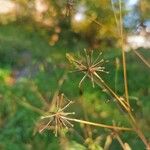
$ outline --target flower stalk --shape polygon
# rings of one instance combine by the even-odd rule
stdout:
[[[132,113],[132,109],[126,99],[124,99],[124,98],[117,95],[105,82],[100,76],[98,73],[99,72],[95,69],[91,71],[92,70],[86,69],[81,69],[84,68],[90,68],[92,67],[88,64],[82,63],[81,59],[79,60],[81,61],[79,61],[69,54],[66,55],[69,61],[73,64],[74,64],[74,65],[77,70],[77,71],[82,72],[89,77],[91,81],[95,83],[99,86],[105,89],[105,91],[107,91],[111,96],[115,98],[116,101],[119,105],[123,111],[125,111],[128,116],[130,123],[132,126],[134,130],[141,139],[146,146],[148,149],[149,147],[149,143],[145,137],[138,124],[134,117],[134,115]],[[101,67],[101,65],[99,62],[98,65],[95,67]],[[87,53],[87,58],[89,57]],[[90,64],[91,65],[93,65],[93,63]],[[82,81],[83,83],[83,79],[81,79]]]

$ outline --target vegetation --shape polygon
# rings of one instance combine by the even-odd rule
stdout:
[[[115,150],[124,149],[122,150],[138,149],[140,150],[149,149],[150,145],[149,109],[150,105],[149,99],[150,89],[149,85],[150,81],[149,76],[149,59],[150,55],[149,50],[140,48],[137,50],[125,52],[125,40],[127,32],[131,32],[129,28],[124,28],[122,18],[126,15],[125,4],[120,1],[116,2],[102,1],[86,1],[76,2],[70,0],[66,2],[46,1],[47,6],[49,6],[48,11],[44,12],[42,20],[37,20],[34,16],[33,9],[27,9],[29,4],[25,1],[17,0],[16,2],[27,11],[20,12],[15,21],[4,24],[1,19],[0,34],[0,130],[0,149],[5,150],[30,150],[34,149],[41,150],[45,150],[49,149],[56,150],[58,149],[71,150],[77,149],[82,150]],[[85,5],[87,7],[85,13],[86,19],[78,23],[73,20],[73,16],[80,10],[78,7]],[[140,3],[143,12],[141,12],[142,20],[149,17],[145,13],[146,8]],[[45,24],[46,19],[51,20],[52,24]]]

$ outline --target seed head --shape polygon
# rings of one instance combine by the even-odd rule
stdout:
[[[101,53],[100,52],[96,59],[93,58],[93,51],[87,52],[86,48],[85,50],[84,48],[84,57],[79,58],[79,60],[75,59],[74,57],[69,54],[66,54],[66,56],[71,63],[75,66],[77,72],[83,72],[84,74],[84,75],[79,83],[79,87],[81,87],[82,82],[84,81],[86,77],[89,77],[92,83],[92,84],[94,88],[94,77],[96,77],[100,78],[100,73],[107,73],[109,72],[105,71],[105,67],[103,67],[103,65],[106,61],[103,60],[105,59],[100,59],[100,56],[103,54]]]
[[[73,112],[65,112],[65,111],[70,105],[71,103],[72,105],[72,101],[71,101],[66,98],[65,98],[64,94],[60,94],[62,95],[58,95],[57,98],[56,102],[55,107],[56,108],[54,112],[48,112],[48,115],[41,116],[40,120],[43,121],[47,120],[46,121],[46,122],[41,128],[40,130],[39,128],[39,132],[41,133],[46,129],[54,129],[55,136],[57,136],[59,131],[65,128],[68,129],[69,127],[73,127],[73,124],[70,123],[69,120],[67,120],[66,116],[73,114],[76,114]],[[65,100],[69,101],[63,106],[62,105],[62,101],[64,101]]]

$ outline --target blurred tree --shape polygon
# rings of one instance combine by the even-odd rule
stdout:
[[[101,0],[45,0],[12,0],[18,4],[19,8],[18,15],[21,19],[25,17],[25,18],[29,18],[37,23],[47,28],[51,33],[49,41],[50,45],[54,45],[59,39],[59,33],[62,31],[70,31],[77,34],[79,39],[80,37],[87,42],[90,49],[97,48],[100,46],[108,45],[107,46],[111,47],[116,45],[118,40],[118,26],[116,26],[115,19],[112,8],[112,4],[111,1]],[[149,0],[140,0],[134,8],[134,13],[140,16],[140,22],[150,17],[149,13],[146,13],[150,10]],[[114,4],[116,14],[119,19],[119,10],[118,1],[112,1]],[[122,11],[124,17],[127,12],[125,5],[126,1],[122,0]],[[71,34],[68,32],[64,34]]]
[[[110,1],[101,0],[96,0],[90,1],[92,0],[88,0],[86,1],[82,1],[77,4],[78,5],[76,15],[78,15],[78,19],[77,16],[73,18],[73,27],[76,32],[82,33],[82,35],[86,40],[91,48],[97,48],[103,43],[107,44],[107,46],[112,46],[113,38],[114,40],[117,36],[117,28],[115,24],[115,20],[113,15],[112,6]],[[81,17],[81,15],[85,15],[83,21]],[[80,9],[85,9],[84,11],[80,11]]]
[[[78,35],[80,36],[88,42],[90,48],[95,48],[99,47],[100,44],[104,43],[112,47],[112,43],[113,39],[117,36],[117,28],[115,24],[115,20],[113,15],[111,3],[110,1],[102,0],[79,0],[81,1],[73,0],[56,0],[58,1],[52,0],[13,0],[14,2],[18,4],[19,8],[18,15],[21,19],[25,17],[25,18],[29,18],[46,27],[48,27],[48,30],[54,31],[58,29],[58,27],[60,32],[62,30],[60,29],[66,30],[70,29],[71,32],[75,32],[80,34]],[[59,38],[58,33],[54,32],[51,38],[50,39],[50,43],[51,45],[55,44],[55,40],[57,42]],[[78,14],[81,20],[77,20],[76,17]],[[84,19],[81,18],[80,15],[85,15]],[[84,9],[84,11],[81,10]],[[54,28],[57,27],[57,29]]]
[[[139,13],[141,22],[143,22],[145,20],[150,20],[150,13],[147,12],[150,12],[150,0],[140,0],[138,4],[139,9]]]

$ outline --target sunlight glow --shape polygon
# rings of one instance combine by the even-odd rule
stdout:
[[[128,36],[127,38],[127,42],[130,47],[134,49],[136,49],[140,47],[146,48],[150,48],[150,43],[149,39],[146,38],[146,37],[139,35],[135,35],[133,36]]]
[[[77,8],[77,12],[74,17],[75,21],[80,22],[84,20],[85,19],[85,15],[86,7],[84,5],[81,5]]]
[[[85,15],[82,13],[77,13],[74,17],[74,19],[78,22],[82,21],[83,19],[84,21]]]
[[[130,6],[132,6],[138,3],[139,0],[128,0],[127,4]]]
[[[16,6],[14,2],[10,0],[7,0],[3,1],[5,0],[0,0],[0,14],[5,14],[9,13],[14,10],[15,10]]]
[[[126,4],[126,8],[129,10],[133,8],[138,2],[140,0],[127,0]]]

